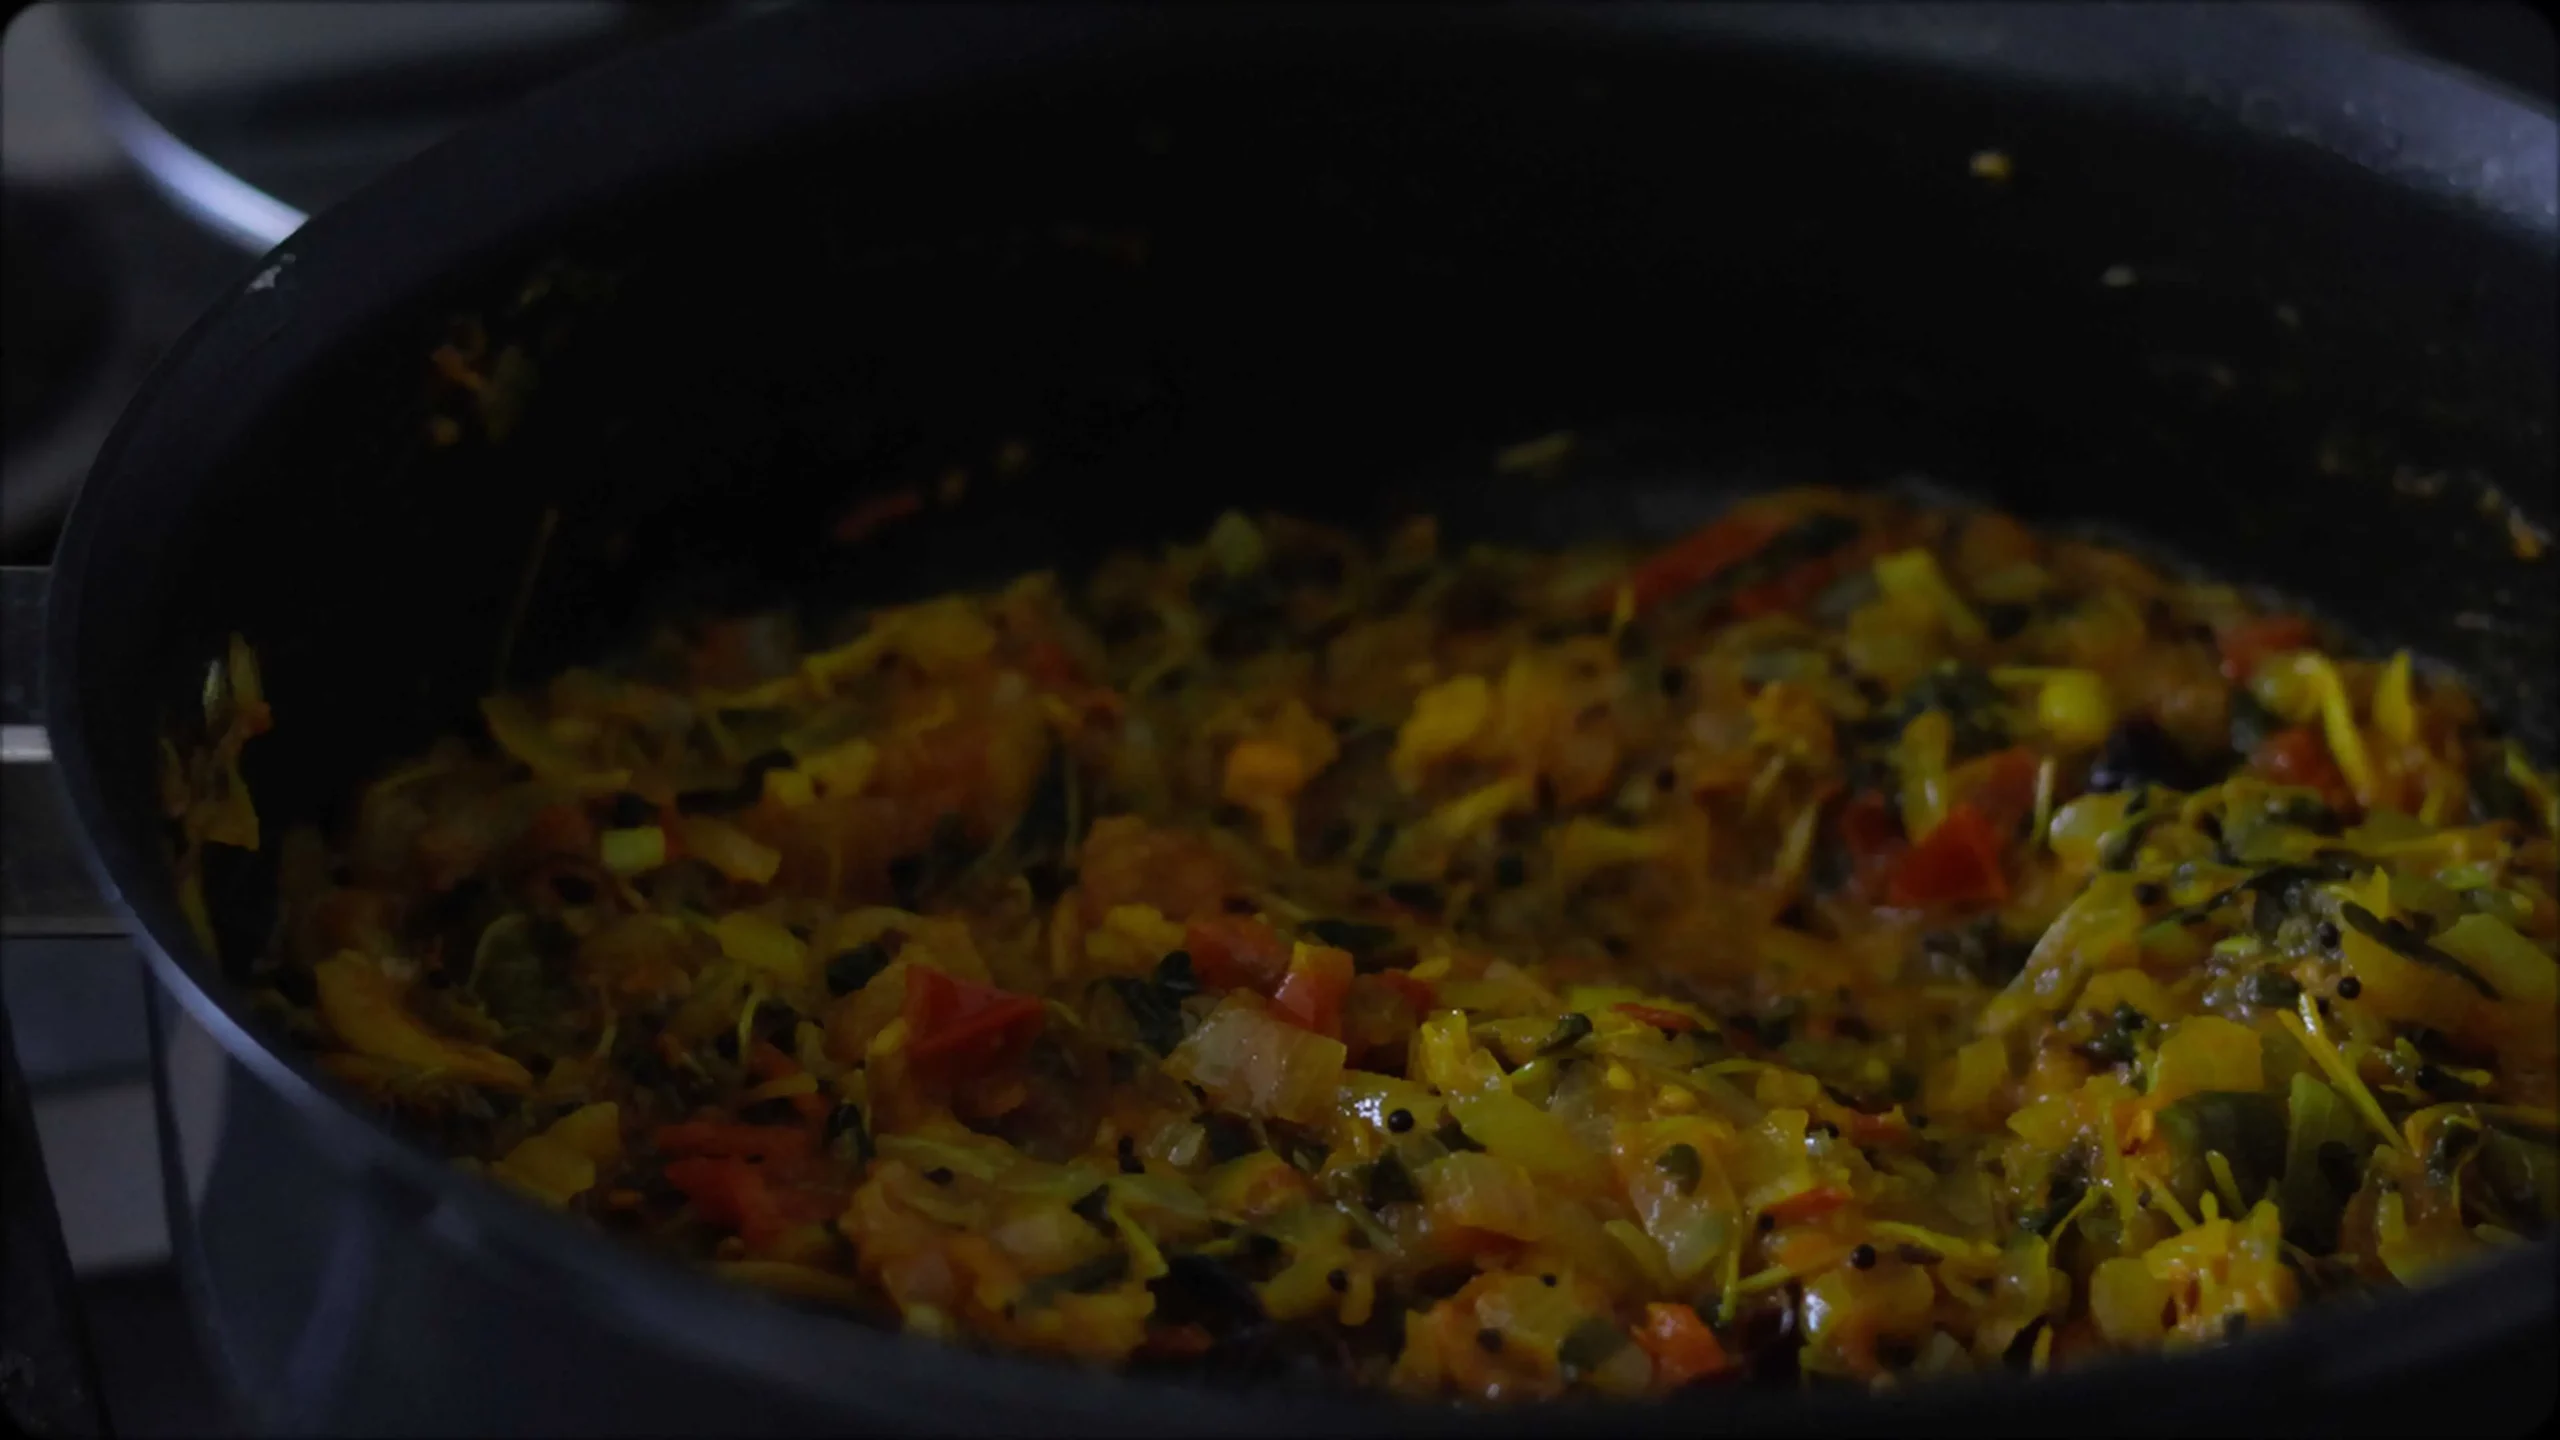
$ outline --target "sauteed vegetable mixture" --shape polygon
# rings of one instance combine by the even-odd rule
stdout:
[[[495,1182],[741,1280],[959,1341],[1235,1376],[1308,1370],[1425,1396],[1639,1395],[1751,1377],[1869,1383],[2220,1341],[2352,1287],[2408,1285],[2549,1228],[2560,1194],[2555,1128],[2555,789],[2444,674],[2350,656],[2317,624],[2094,543],[2038,533],[2001,514],[1810,489],[1759,496],[1657,553],[1461,549],[1423,520],[1365,539],[1282,517],[1223,517],[1200,543],[1116,558],[1074,588],[1050,576],[870,613],[823,637],[769,615],[660,634],[622,662],[484,700],[485,733],[452,737],[365,788],[339,836],[276,835],[282,895],[263,998],[328,1069]],[[208,684],[202,745],[164,757],[193,913],[203,846],[262,843],[239,748],[271,724],[252,651],[237,641]]]

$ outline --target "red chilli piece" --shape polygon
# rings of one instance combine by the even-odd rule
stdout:
[[[1771,1204],[1764,1212],[1781,1224],[1793,1224],[1813,1219],[1841,1207],[1852,1198],[1848,1190],[1824,1184]]]
[[[921,512],[923,505],[921,494],[911,487],[864,498],[849,509],[836,521],[831,530],[831,539],[838,544],[857,543],[896,521]]]
[[[1731,514],[1710,523],[1649,557],[1636,568],[1627,581],[1637,610],[1647,610],[1701,584],[1760,551],[1785,528],[1782,520],[1763,514]]]
[[[1701,1026],[1695,1018],[1684,1013],[1636,1002],[1621,1002],[1612,1007],[1617,1011],[1641,1022],[1669,1032],[1680,1033],[1698,1030]]]

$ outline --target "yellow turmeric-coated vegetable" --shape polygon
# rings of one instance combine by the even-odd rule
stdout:
[[[2253,612],[2234,592],[1994,515],[1808,489],[1763,496],[1656,550],[1458,548],[1426,521],[1372,539],[1278,515],[1227,514],[1200,542],[885,609],[823,636],[784,616],[713,618],[657,636],[627,670],[583,670],[482,703],[482,730],[390,764],[333,837],[252,806],[239,754],[295,735],[248,643],[227,645],[158,777],[200,945],[231,899],[205,887],[205,846],[283,847],[273,947],[246,962],[328,1073],[502,1185],[799,1301],[889,1317],[916,1334],[1118,1365],[1229,1367],[1277,1353],[1321,1355],[1348,1380],[1433,1398],[1635,1397],[1776,1370],[1875,1386],[2218,1342],[2354,1288],[2411,1285],[2549,1230],[2560,1205],[2560,876],[2549,770],[2484,730],[2456,680],[2405,655],[2359,657],[2301,617]]]
[[[319,1016],[349,1050],[433,1076],[449,1077],[474,1084],[517,1090],[530,1088],[532,1077],[520,1061],[482,1046],[432,1032],[405,1008],[400,986],[371,958],[349,951],[312,966]]]

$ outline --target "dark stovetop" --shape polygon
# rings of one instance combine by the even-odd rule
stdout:
[[[98,1436],[108,1432],[100,1388],[37,1139],[30,1101],[5,1022],[0,1024],[0,1413],[19,1434],[34,1436]]]
[[[17,1433],[38,1436],[107,1434],[102,1396],[39,1140],[29,1088],[21,1068],[4,991],[0,991],[0,1413]],[[0,670],[0,722],[16,728],[35,721],[33,643],[40,616],[39,593],[29,572],[0,572],[0,655],[10,662]],[[7,846],[0,848],[0,894],[15,900],[18,888],[14,858],[23,852],[14,818]],[[22,764],[10,764],[5,782],[13,800],[25,789]]]
[[[0,1116],[0,1433],[36,1436],[207,1436],[231,1430],[203,1347],[167,1257],[144,1011],[146,988],[141,962],[74,854],[49,764],[15,757],[0,768]],[[36,658],[42,615],[42,571],[0,567],[0,716],[14,756],[23,756],[39,714]]]

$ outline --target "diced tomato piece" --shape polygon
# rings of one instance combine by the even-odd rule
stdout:
[[[2333,807],[2342,807],[2352,802],[2353,792],[2331,756],[2321,730],[2311,726],[2297,726],[2281,730],[2265,738],[2249,758],[2249,768],[2280,784],[2317,789]]]
[[[1786,527],[1778,517],[1759,513],[1738,513],[1721,517],[1651,556],[1637,567],[1628,580],[1636,609],[1645,610],[1692,589],[1760,551]]]
[[[816,1187],[786,1185],[776,1179],[771,1168],[733,1157],[693,1156],[670,1161],[663,1169],[668,1183],[686,1195],[699,1215],[712,1224],[735,1231],[752,1249],[761,1249],[791,1226],[819,1222],[842,1211],[844,1198],[840,1193]]]
[[[1955,799],[1978,810],[1996,834],[2006,836],[2033,813],[2037,778],[2042,763],[2035,751],[2026,747],[2014,747],[1965,763],[1948,777]]]
[[[1617,1011],[1648,1025],[1670,1032],[1686,1032],[1700,1029],[1699,1021],[1685,1013],[1636,1002],[1623,1002],[1612,1007]]]
[[[661,1153],[741,1160],[748,1163],[771,1163],[787,1166],[807,1159],[815,1148],[808,1130],[787,1126],[759,1125],[720,1121],[690,1121],[659,1127],[652,1139]]]
[[[1899,825],[1891,805],[1879,791],[1857,791],[1844,806],[1839,821],[1842,838],[1856,861],[1865,862],[1898,848],[1903,843]]]
[[[1414,977],[1409,970],[1400,968],[1380,972],[1373,978],[1393,988],[1407,1000],[1419,1016],[1431,1014],[1436,998],[1436,990],[1430,981]]]
[[[2247,620],[2221,631],[2218,638],[2223,678],[2235,684],[2247,681],[2266,657],[2311,647],[2315,635],[2309,622],[2300,616],[2270,616]]]
[[[670,1162],[663,1170],[668,1183],[686,1195],[698,1214],[712,1224],[738,1233],[752,1246],[769,1237],[781,1227],[781,1217],[762,1170],[743,1159],[694,1155]]]
[[[1273,998],[1273,1012],[1306,1030],[1340,1039],[1343,998],[1349,991],[1355,971],[1349,952],[1327,946],[1308,946],[1295,958]]]
[[[1354,976],[1343,1002],[1340,1039],[1345,1043],[1354,1068],[1401,1068],[1413,1029],[1430,1014],[1425,995],[1376,973]],[[1375,1057],[1377,1064],[1361,1065],[1361,1059]]]
[[[748,1070],[758,1080],[769,1081],[797,1073],[801,1068],[796,1060],[768,1041],[760,1041],[755,1043],[748,1056]]]
[[[904,1014],[908,1033],[904,1051],[913,1066],[953,1073],[976,1072],[994,1068],[1018,1055],[1036,1039],[1045,1023],[1046,1009],[1037,998],[959,980],[929,966],[915,965],[907,968]]]
[[[1186,932],[1186,948],[1192,957],[1194,973],[1203,981],[1218,988],[1248,988],[1268,994],[1281,980],[1289,967],[1292,946],[1276,930],[1251,916],[1215,915],[1192,921]]]
[[[1722,1374],[1732,1368],[1731,1360],[1706,1322],[1689,1305],[1656,1301],[1646,1306],[1643,1324],[1637,1329],[1635,1340],[1655,1361],[1657,1377],[1670,1389],[1704,1378]]]
[[[590,859],[596,854],[596,832],[583,807],[572,802],[544,806],[532,816],[523,837],[524,848],[533,855]]]
[[[1150,1328],[1139,1352],[1152,1358],[1189,1359],[1205,1354],[1216,1347],[1217,1341],[1210,1331],[1197,1324],[1185,1323],[1171,1326],[1160,1325]]]
[[[1895,810],[1882,794],[1874,791],[1859,791],[1843,805],[1838,821],[1841,841],[1849,854],[1857,892],[1869,897],[1880,892],[1906,847]]]
[[[1905,853],[1895,865],[1887,887],[1887,899],[1894,905],[1993,903],[2006,898],[2009,890],[2001,866],[2001,837],[1971,804],[1958,804],[1950,810],[1945,820]]]
[[[1022,659],[1023,670],[1035,684],[1046,690],[1064,691],[1074,688],[1080,681],[1080,672],[1073,658],[1063,646],[1054,640],[1041,639],[1027,646]]]

